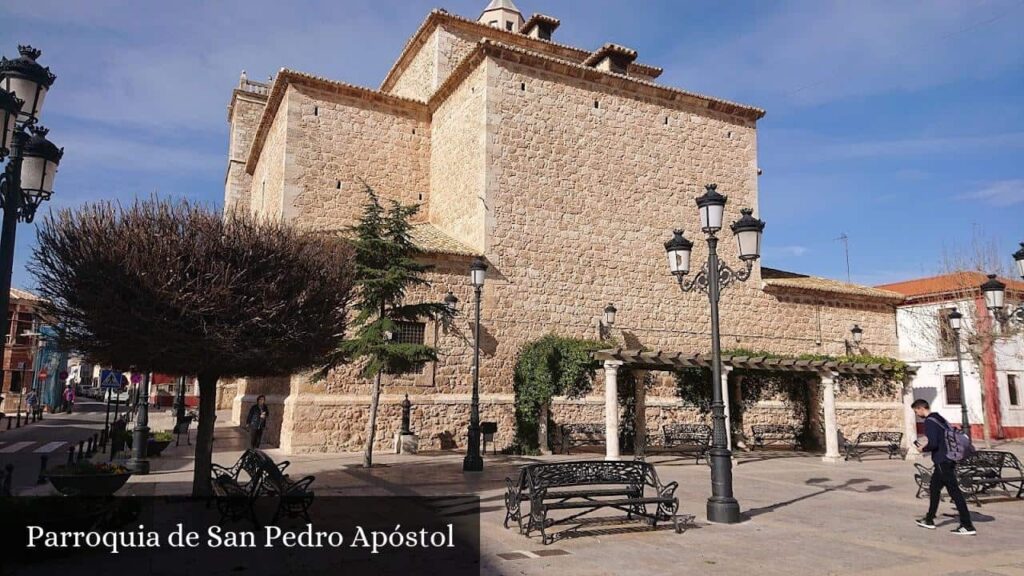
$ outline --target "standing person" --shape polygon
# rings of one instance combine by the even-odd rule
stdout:
[[[942,415],[931,411],[928,401],[922,399],[916,399],[911,406],[917,417],[924,419],[926,442],[922,445],[918,439],[914,444],[923,452],[930,452],[934,466],[929,487],[929,507],[926,516],[916,521],[917,525],[927,529],[936,529],[934,521],[940,500],[942,487],[945,487],[958,512],[960,525],[951,532],[960,535],[977,535],[966,502],[958,483],[956,475],[956,463],[947,457],[946,433],[950,425]]]
[[[251,407],[246,418],[246,426],[249,432],[250,440],[250,448],[257,449],[259,448],[269,415],[269,410],[266,404],[266,399],[264,395],[257,396],[256,404]]]
[[[75,393],[73,385],[68,384],[65,389],[64,393],[65,409],[67,413],[71,413],[75,399]]]
[[[33,388],[26,394],[26,403],[28,407],[28,412],[30,417],[35,414],[37,409],[38,403],[38,396],[35,389]]]

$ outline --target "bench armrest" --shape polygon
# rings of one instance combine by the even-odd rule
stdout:
[[[289,482],[284,491],[285,495],[291,494],[297,492],[307,492],[308,488],[315,479],[315,476],[307,476],[295,482]]]
[[[673,481],[658,488],[658,496],[661,497],[670,498],[674,497],[674,493],[678,486],[678,482]]]
[[[279,471],[284,472],[285,469],[290,465],[290,461],[285,460],[277,464]]]

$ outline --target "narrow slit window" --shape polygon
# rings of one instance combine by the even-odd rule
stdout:
[[[318,116],[318,106],[314,106],[314,116]]]
[[[600,101],[596,100],[594,102],[594,108],[597,109],[599,108],[599,102]]]
[[[341,189],[341,182],[342,181],[338,180],[336,182],[336,189]]]
[[[526,89],[526,85],[525,83],[521,83],[520,86],[521,91],[525,91]]]

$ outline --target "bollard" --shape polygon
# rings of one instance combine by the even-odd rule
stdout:
[[[106,451],[107,439],[108,431],[106,426],[100,433],[100,447],[102,452],[105,453]]]
[[[36,483],[39,484],[45,484],[45,472],[47,468],[48,462],[48,455],[42,454],[40,457],[40,468]]]
[[[84,455],[84,446],[85,442],[84,440],[79,442],[78,446],[77,461],[81,461],[83,459]]]
[[[92,452],[94,455],[96,451],[97,453],[99,442],[99,434],[95,432],[92,438],[93,443],[92,448]]]
[[[6,429],[9,430],[11,430],[12,424],[12,418],[9,414],[7,417],[7,425]]]
[[[21,426],[21,414],[19,410],[16,414],[17,414],[16,421],[16,428],[20,428]]]
[[[86,452],[87,456],[92,454],[93,452],[93,442],[91,437],[86,440]]]
[[[73,445],[68,447],[68,452],[67,465],[69,466],[73,464],[74,460],[75,450]]]

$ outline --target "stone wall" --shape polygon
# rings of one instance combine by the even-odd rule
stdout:
[[[284,202],[290,220],[303,228],[319,230],[340,230],[356,222],[366,201],[363,182],[370,186],[384,199],[393,199],[405,204],[424,203],[421,219],[425,219],[429,190],[430,125],[424,111],[417,112],[397,103],[392,107],[382,106],[349,96],[294,85],[289,88],[289,116],[295,118],[296,134],[289,148],[296,184]]]
[[[430,185],[431,205],[430,222],[465,245],[483,252],[485,245],[486,198],[485,191],[487,164],[485,141],[487,137],[487,115],[485,98],[487,66],[480,66],[434,111],[431,124]]]
[[[440,32],[439,27],[427,37],[405,69],[397,79],[389,92],[398,96],[424,101],[428,100],[438,85],[438,40]]]
[[[225,213],[237,209],[244,213],[250,210],[250,194],[252,177],[245,171],[245,162],[261,116],[265,107],[265,97],[251,95],[237,90],[233,97],[229,125],[229,152],[228,167],[225,182]]]
[[[249,205],[253,214],[275,220],[283,218],[282,203],[285,187],[291,183],[294,172],[289,170],[288,155],[290,153],[289,146],[295,146],[298,142],[289,139],[289,101],[293,91],[289,88],[271,124],[261,152],[252,175]]]

